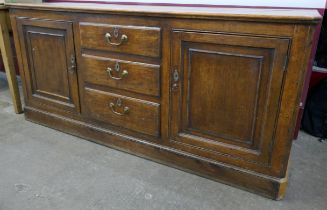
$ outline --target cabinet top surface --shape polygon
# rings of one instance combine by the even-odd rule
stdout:
[[[82,12],[103,13],[110,13],[119,14],[123,13],[135,15],[169,17],[201,18],[214,19],[238,19],[274,22],[318,22],[321,18],[321,16],[317,10],[293,9],[265,9],[243,8],[223,8],[201,7],[190,7],[168,6],[155,6],[133,5],[105,4],[83,3],[11,3],[6,5],[12,8],[45,10],[68,11]]]

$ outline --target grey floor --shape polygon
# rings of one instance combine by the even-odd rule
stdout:
[[[171,168],[121,152],[35,124],[25,121],[23,115],[14,114],[9,94],[4,77],[0,75],[0,210],[107,210],[111,209],[128,210],[159,210],[163,209],[172,210],[176,209],[195,210],[295,210],[327,210],[327,143],[320,143],[314,138],[304,133],[300,133],[299,139],[294,142],[291,158],[290,181],[286,198],[282,201],[274,201],[200,177]]]

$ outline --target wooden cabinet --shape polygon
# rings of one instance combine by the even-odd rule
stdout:
[[[317,11],[287,10],[223,9],[138,6],[134,7],[112,5],[108,6],[71,4],[50,4],[44,3],[37,6],[22,4],[11,4],[11,18],[24,86],[26,104],[25,111],[26,119],[39,123],[118,149],[163,163],[275,199],[280,199],[284,196],[287,184],[288,162],[304,76],[309,56],[314,28],[321,18]]]
[[[61,110],[72,112],[79,112],[79,102],[77,78],[76,67],[75,54],[73,38],[73,30],[71,22],[61,22],[42,20],[34,20],[21,18],[17,22],[19,29],[20,42],[22,46],[22,54],[27,57],[24,61],[24,74],[26,78],[27,104],[34,104],[42,109],[42,106],[55,107]]]

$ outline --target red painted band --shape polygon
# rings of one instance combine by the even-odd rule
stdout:
[[[98,0],[98,1],[78,0],[47,0],[46,2],[55,3],[62,2],[81,3],[87,3],[106,4],[111,4],[130,5],[135,5],[154,6],[172,6],[191,7],[203,7],[222,8],[267,8],[292,9],[323,9],[321,8],[310,8],[292,7],[279,7],[259,6],[252,6],[232,5],[220,5],[200,4],[182,4],[162,3],[152,3],[132,2],[118,2],[120,1],[113,2],[109,2]],[[326,7],[327,9],[327,5],[326,3]]]

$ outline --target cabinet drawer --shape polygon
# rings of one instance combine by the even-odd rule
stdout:
[[[125,128],[142,133],[154,136],[159,136],[159,117],[160,105],[155,103],[132,98],[115,94],[88,88],[85,88],[85,94],[84,98],[85,102],[85,112],[87,116],[97,120],[117,126]]]
[[[104,24],[90,23],[80,23],[80,31],[81,43],[82,47],[86,48],[102,50],[132,54],[153,57],[160,57],[160,28],[156,27],[149,27],[117,25]]]
[[[138,93],[145,94],[153,96],[159,96],[159,90],[160,66],[156,65],[133,62],[120,60],[88,55],[83,55],[83,74],[86,81],[95,84],[103,85],[120,89],[131,91]]]

